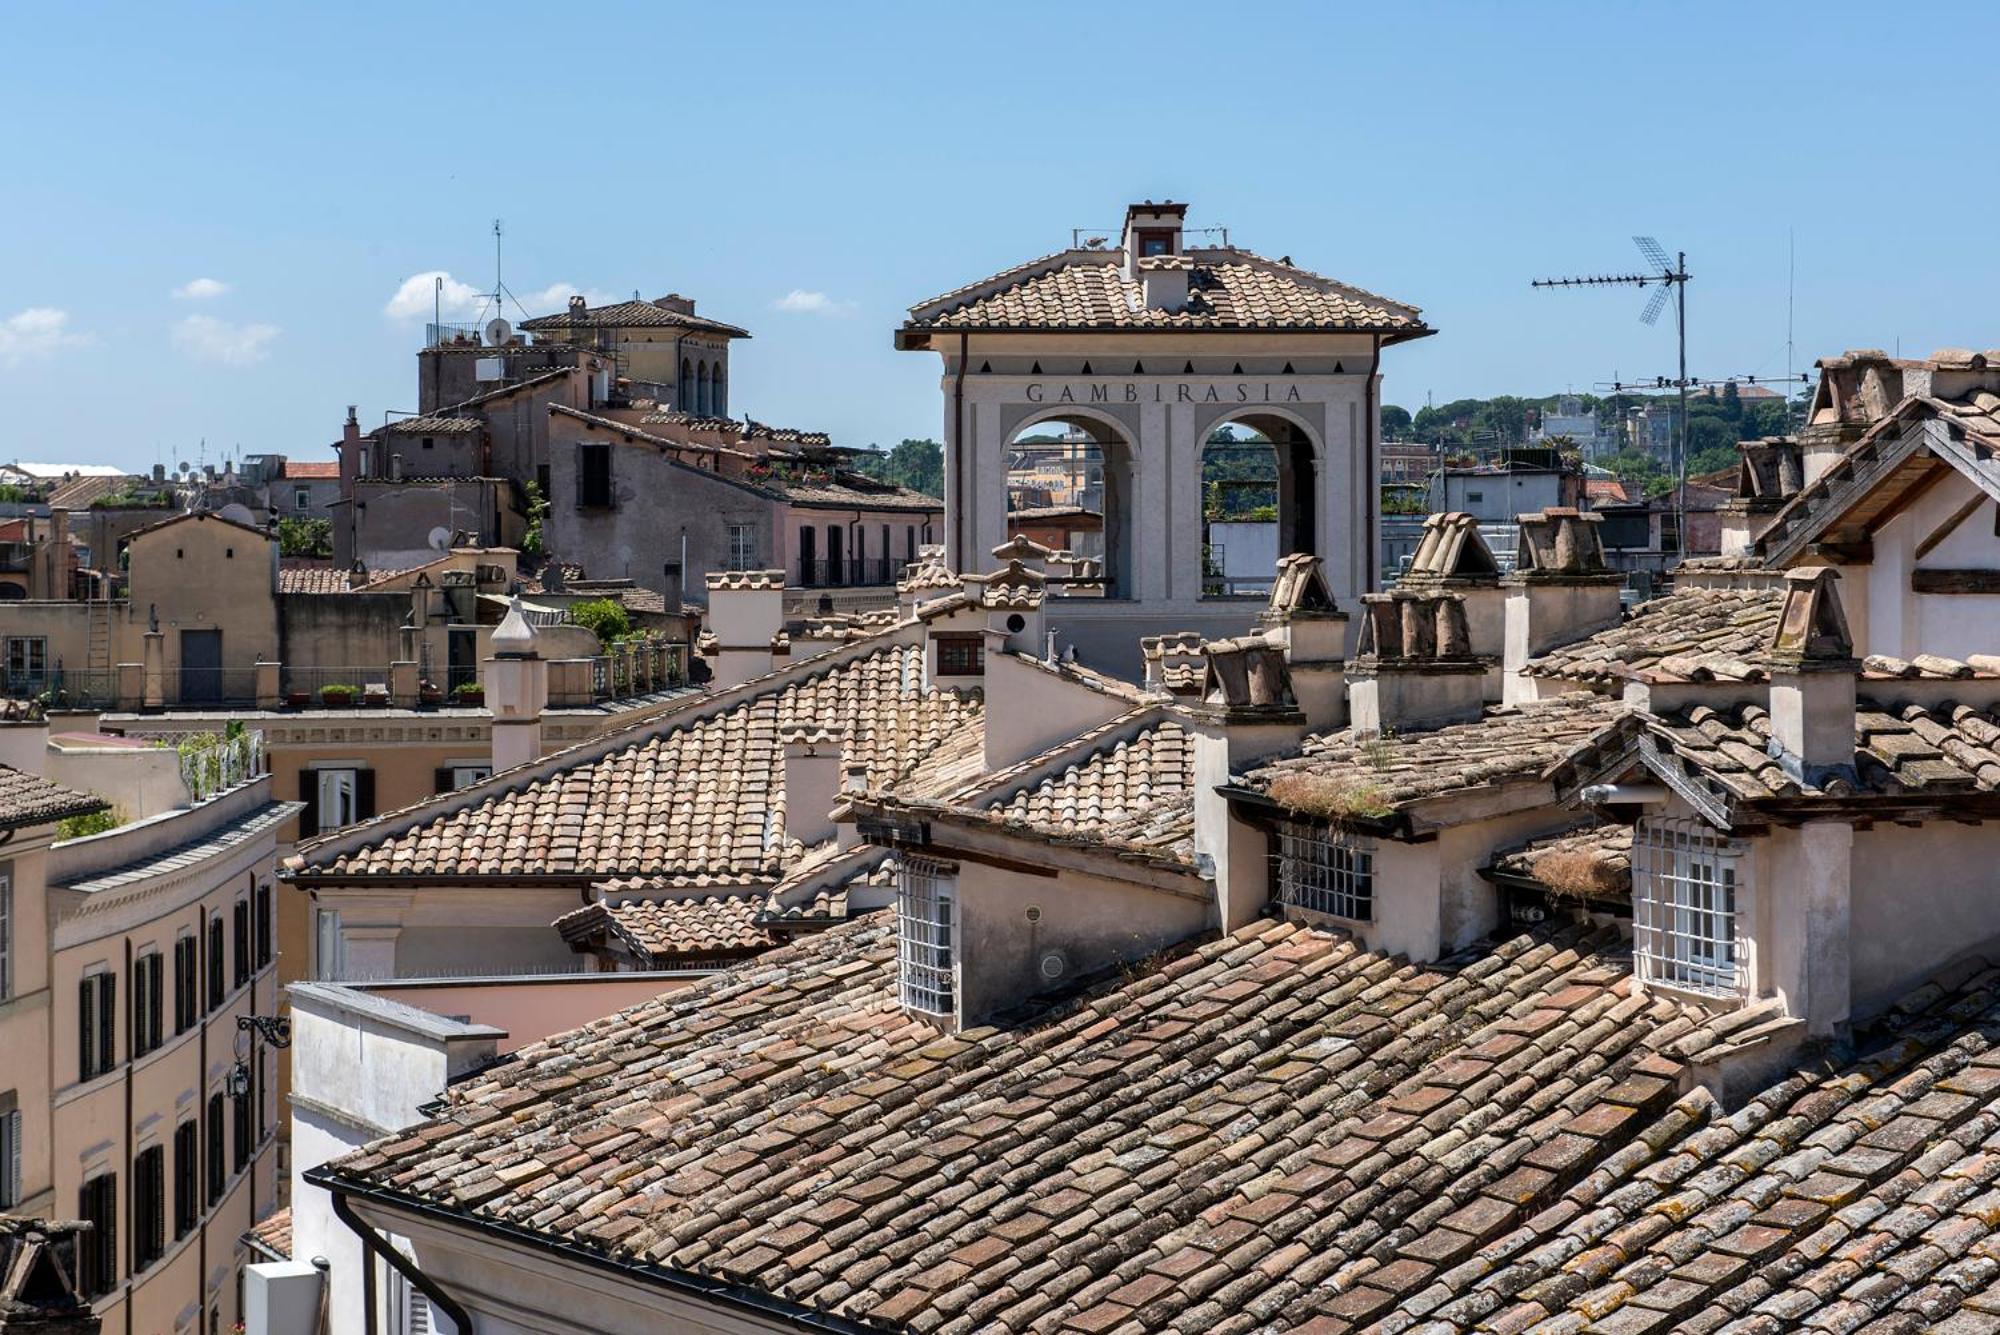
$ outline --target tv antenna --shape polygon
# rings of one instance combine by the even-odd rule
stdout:
[[[1655,387],[1678,389],[1679,407],[1672,473],[1677,478],[1676,501],[1677,544],[1684,556],[1686,499],[1689,377],[1687,372],[1686,287],[1691,277],[1687,270],[1684,251],[1670,257],[1657,240],[1646,235],[1631,238],[1652,270],[1645,272],[1538,279],[1530,284],[1536,288],[1559,288],[1617,286],[1656,287],[1639,316],[1642,323],[1653,326],[1670,299],[1675,302],[1678,343],[1678,375],[1671,380],[1656,377]]]

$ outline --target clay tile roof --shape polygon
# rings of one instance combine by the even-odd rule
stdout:
[[[1623,825],[1599,825],[1537,839],[1520,848],[1503,853],[1494,859],[1493,870],[1502,876],[1532,881],[1555,896],[1580,899],[1630,899],[1632,827]]]
[[[1620,624],[1554,650],[1526,664],[1523,675],[1604,684],[1643,674],[1653,679],[1705,681],[1716,680],[1767,681],[1772,664],[1770,647],[1784,602],[1784,588],[1730,588],[1684,587],[1634,608]]]
[[[1159,854],[1192,866],[1194,774],[1192,738],[1180,723],[1164,717],[1131,735],[1108,740],[1071,759],[1061,770],[1008,790],[1006,773],[984,785],[990,796],[976,804],[990,820],[1068,839],[1082,838],[1109,846]],[[1116,722],[1097,731],[1106,734],[1122,730]],[[1032,760],[1012,772],[1034,767]]]
[[[350,588],[348,573],[329,560],[281,558],[279,569],[279,592],[290,594],[320,594],[347,593]]]
[[[427,414],[388,422],[367,434],[372,436],[389,435],[463,435],[476,434],[484,429],[485,423],[480,417]]]
[[[730,434],[740,439],[763,440],[781,444],[824,447],[830,444],[830,436],[826,432],[774,426],[749,419],[740,420],[661,409],[642,414],[639,419],[642,424],[682,426],[688,429]]]
[[[1625,708],[1618,702],[1586,692],[1568,692],[1550,699],[1490,710],[1478,721],[1386,737],[1356,738],[1349,728],[1309,739],[1298,756],[1274,762],[1248,773],[1244,783],[1292,810],[1329,818],[1381,819],[1409,803],[1495,785],[1540,780],[1545,769],[1595,734]]]
[[[68,817],[82,815],[103,809],[108,804],[94,795],[68,788],[33,774],[0,764],[0,829],[12,829],[35,825],[52,824]]]
[[[767,896],[762,890],[742,889],[706,895],[665,894],[661,897],[594,903],[556,920],[555,927],[571,941],[594,931],[607,931],[654,968],[683,967],[692,962],[738,957],[770,948],[775,942],[756,922]],[[605,890],[636,895],[670,890],[655,879],[607,883]]]
[[[1219,330],[1296,329],[1379,331],[1406,338],[1431,333],[1417,309],[1241,249],[1195,249],[1184,257],[1190,264],[1188,300],[1183,310],[1147,308],[1138,281],[1124,277],[1121,252],[1074,250],[1033,261],[911,308],[905,330],[1116,328],[1120,329]]]
[[[706,587],[711,590],[759,590],[784,589],[786,573],[783,569],[765,570],[711,571],[706,574]]]
[[[339,478],[339,461],[308,461],[287,459],[283,467],[283,477],[288,480],[330,480]]]
[[[575,329],[618,328],[675,328],[723,334],[732,337],[750,337],[747,331],[735,326],[667,308],[648,300],[633,300],[586,308],[579,312],[566,310],[525,320],[518,326],[522,331],[559,333]]]
[[[244,1244],[270,1259],[288,1261],[292,1259],[292,1219],[290,1207],[285,1207],[276,1211],[250,1228],[243,1236]]]
[[[775,878],[799,853],[784,837],[782,729],[809,721],[847,737],[846,760],[865,767],[870,785],[881,789],[913,781],[943,754],[960,761],[959,748],[980,745],[982,705],[979,695],[922,690],[922,645],[891,645],[755,693],[723,711],[690,720],[665,719],[610,752],[557,770],[546,777],[507,784],[499,775],[493,795],[337,854],[324,854],[299,874],[306,879],[362,880],[384,876],[421,876],[439,879],[534,876],[595,880],[634,875],[733,875]]]

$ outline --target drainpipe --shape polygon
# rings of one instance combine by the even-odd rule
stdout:
[[[958,365],[954,377],[953,400],[953,452],[954,456],[953,483],[955,501],[954,512],[958,521],[953,530],[953,570],[959,572],[964,570],[963,550],[966,521],[964,501],[964,432],[963,387],[969,353],[969,334],[961,330]]]
[[[1381,335],[1371,335],[1371,359],[1365,384],[1364,429],[1366,436],[1366,470],[1373,493],[1367,513],[1367,548],[1364,561],[1362,582],[1364,590],[1376,589],[1379,578],[1379,538],[1377,533],[1380,499],[1378,454],[1379,450],[1379,433],[1376,423],[1376,383],[1382,346]]]
[[[379,1251],[383,1259],[450,1319],[461,1335],[474,1335],[474,1324],[465,1309],[431,1279],[426,1276],[356,1214],[343,1192],[329,1188],[333,1210],[338,1219],[358,1236],[362,1245],[366,1335],[375,1335],[377,1327],[374,1297],[373,1255]]]
[[[130,935],[126,934],[124,942],[124,979],[129,993],[126,1005],[128,1019],[124,1087],[125,1116],[124,1125],[124,1170],[128,1205],[135,1199],[136,1183],[134,1171],[133,1134],[134,1098],[133,1064],[137,1036],[130,1021],[136,1017],[137,990],[132,984],[133,950]],[[136,1304],[136,1285],[128,1287],[124,1304],[125,1327],[126,1335],[134,1335],[133,1310]],[[138,1221],[135,1212],[128,1210],[128,1249],[137,1246]],[[112,1261],[115,1268],[118,1260],[114,1254]]]

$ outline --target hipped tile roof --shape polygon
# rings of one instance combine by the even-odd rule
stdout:
[[[781,730],[809,723],[841,734],[846,760],[865,765],[870,786],[884,787],[925,774],[925,764],[979,742],[982,705],[977,694],[923,690],[921,645],[893,645],[753,697],[719,714],[665,726],[599,758],[502,790],[490,798],[342,854],[300,873],[303,878],[433,877],[548,876],[600,879],[616,876],[712,873],[775,877],[799,852],[785,837]]]
[[[680,328],[695,332],[712,332],[734,337],[749,337],[748,331],[725,323],[669,309],[647,300],[639,299],[584,308],[581,312],[566,310],[522,321],[519,327],[522,331],[559,333],[581,328]]]
[[[1636,607],[1620,624],[1554,650],[1526,664],[1523,675],[1609,685],[1630,677],[1673,681],[1768,680],[1771,668],[1770,646],[1784,601],[1784,588],[1731,588],[1685,587]]]
[[[1416,309],[1294,266],[1233,248],[1191,250],[1187,305],[1181,310],[1148,308],[1139,281],[1124,277],[1121,251],[1072,250],[1045,257],[915,306],[905,327],[911,330],[993,329],[998,330],[1088,328],[1218,330],[1295,329],[1381,331],[1412,338],[1431,332]]]
[[[86,814],[103,809],[107,804],[97,796],[71,789],[31,773],[0,764],[0,828],[13,829],[32,825],[51,824],[68,817]]]

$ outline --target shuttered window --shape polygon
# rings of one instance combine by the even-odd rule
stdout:
[[[175,1034],[184,1033],[193,1028],[200,1014],[198,954],[198,941],[194,935],[185,935],[175,942],[174,969]]]
[[[133,1163],[132,1218],[133,1271],[137,1272],[152,1264],[164,1254],[166,1240],[165,1217],[165,1152],[163,1146],[156,1145],[139,1152]]]
[[[177,1239],[188,1235],[198,1222],[200,1209],[200,1174],[199,1170],[200,1142],[199,1128],[196,1121],[190,1120],[176,1127],[174,1139],[174,1235]]]
[[[18,1107],[17,1095],[11,1091],[0,1097],[0,1210],[9,1210],[18,1207],[22,1199],[22,1114]]]
[[[138,956],[133,962],[131,1034],[132,1056],[136,1059],[158,1048],[163,1041],[164,971],[164,957],[156,951]]]
[[[93,1226],[79,1235],[77,1242],[78,1289],[82,1296],[90,1299],[114,1289],[119,1281],[117,1243],[117,1187],[115,1174],[106,1173],[86,1180],[79,1194],[78,1216]]]
[[[248,982],[252,971],[251,940],[251,908],[248,899],[239,899],[234,903],[232,912],[234,961],[233,977],[235,986],[240,987]]]
[[[106,971],[84,977],[79,983],[79,1081],[88,1081],[108,1072],[115,1066],[116,1038],[116,975]]]

